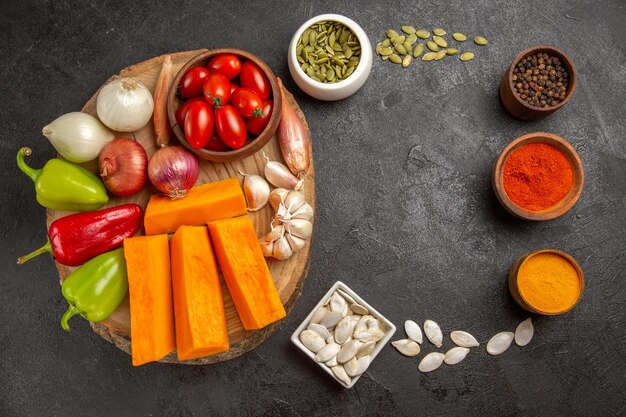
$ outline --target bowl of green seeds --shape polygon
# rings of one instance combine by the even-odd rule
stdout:
[[[324,14],[312,18],[305,22],[295,33],[290,44],[288,54],[288,63],[290,72],[295,82],[304,92],[317,99],[328,101],[334,101],[343,99],[355,93],[366,81],[371,71],[373,54],[371,44],[363,29],[354,21],[344,16],[336,14]]]

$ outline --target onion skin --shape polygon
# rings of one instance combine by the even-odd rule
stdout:
[[[142,189],[146,181],[148,160],[145,150],[142,145],[132,139],[126,138],[118,138],[105,145],[100,154],[99,159],[99,171],[105,186],[114,196],[124,197],[134,195]]]
[[[160,191],[173,199],[178,199],[186,197],[188,190],[193,187],[199,176],[199,164],[196,156],[187,150],[179,146],[168,146],[158,149],[152,156],[148,164],[148,175],[153,185]]]
[[[307,132],[301,119],[299,118],[294,109],[286,100],[286,92],[280,79],[277,80],[282,92],[282,104],[281,119],[278,128],[277,134],[282,154],[287,165],[293,174],[300,178],[308,171],[310,165],[309,140]]]

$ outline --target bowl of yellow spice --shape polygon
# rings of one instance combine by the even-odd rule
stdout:
[[[531,253],[520,258],[514,263],[509,273],[508,279],[509,289],[516,302],[523,308],[533,313],[545,315],[559,315],[571,310],[581,299],[584,289],[584,276],[582,270],[576,260],[569,255],[559,250],[546,249]]]

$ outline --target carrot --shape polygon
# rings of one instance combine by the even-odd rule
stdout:
[[[167,107],[167,101],[168,93],[172,83],[172,61],[170,55],[165,55],[162,65],[161,71],[158,78],[154,93],[154,111],[153,116],[155,133],[157,146],[162,147],[168,145],[172,134],[172,130],[168,120]]]

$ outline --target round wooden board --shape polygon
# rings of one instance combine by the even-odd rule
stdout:
[[[240,320],[230,295],[222,279],[222,289],[227,319],[230,351],[189,361],[178,361],[176,351],[163,358],[160,362],[190,364],[194,365],[215,363],[232,359],[253,349],[273,333],[281,325],[280,321],[257,331],[245,331]],[[278,292],[288,314],[299,297],[308,271],[312,239],[309,239],[305,247],[284,262],[268,258],[268,264]],[[197,184],[212,182],[236,176],[241,182],[243,178],[236,171],[263,175],[264,161],[261,151],[242,160],[229,163],[215,163],[200,159],[200,174]],[[105,321],[90,324],[95,332],[127,353],[131,353],[129,300],[127,296],[116,311]],[[119,75],[134,77],[153,91],[161,67],[162,57],[158,57],[133,65],[120,71]],[[265,208],[247,215],[253,220],[258,237],[269,231],[273,211],[268,204]],[[126,203],[136,203],[145,208],[150,196],[158,191],[152,185],[148,185],[137,195],[125,198],[112,198],[106,208]],[[134,133],[135,139],[144,146],[149,157],[156,151],[152,121],[147,126]],[[303,192],[308,203],[315,209],[314,169],[312,164],[305,178]],[[192,58],[206,49],[171,54],[174,74]],[[274,136],[263,149],[266,155],[273,160],[283,161],[276,136]],[[285,92],[287,101],[292,104],[303,121],[310,138],[310,132],[304,116],[291,94]],[[96,92],[85,105],[82,111],[96,116]],[[47,224],[70,213],[61,211],[47,210]],[[62,280],[75,269],[56,263]],[[95,171],[96,163],[92,162],[83,166]],[[133,135],[117,132],[115,137],[128,137]],[[174,137],[171,144],[178,144]]]

